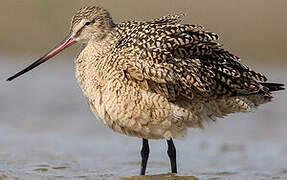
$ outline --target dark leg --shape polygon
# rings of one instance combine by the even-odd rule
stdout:
[[[170,161],[171,169],[172,173],[177,173],[177,169],[176,158],[176,149],[173,143],[172,137],[170,140],[167,140],[168,148],[168,149],[167,153],[170,159]]]
[[[147,139],[143,139],[143,142],[141,152],[142,161],[141,164],[141,170],[140,175],[145,175],[146,168],[147,162],[149,155],[149,146],[148,141]]]

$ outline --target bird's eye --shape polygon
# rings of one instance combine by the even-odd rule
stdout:
[[[92,22],[88,21],[85,23],[85,26],[89,26],[91,23]]]

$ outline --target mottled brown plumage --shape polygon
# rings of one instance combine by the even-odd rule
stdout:
[[[77,14],[73,17],[70,35],[58,46],[27,68],[7,80],[11,80],[32,69],[52,57],[63,49],[77,42],[81,42],[84,46],[76,61],[76,75],[85,97],[95,115],[114,131],[128,135],[143,138],[142,161],[142,167],[141,174],[145,174],[145,169],[149,151],[147,139],[167,139],[168,145],[168,154],[170,158],[172,172],[177,173],[175,149],[171,138],[175,137],[184,136],[188,127],[202,128],[204,122],[213,121],[217,118],[236,112],[249,112],[261,104],[268,102],[272,99],[271,92],[284,89],[282,84],[266,83],[267,78],[263,75],[242,64],[239,58],[223,48],[217,41],[219,36],[214,33],[207,31],[201,26],[180,23],[185,15],[171,15],[148,21],[131,21],[115,24],[107,11],[98,7],[86,7],[79,10]]]
[[[90,40],[79,56],[76,63],[77,71],[77,77],[90,105],[97,117],[101,119],[111,128],[120,133],[149,139],[154,138],[169,138],[183,135],[187,127],[203,127],[203,122],[235,112],[247,112],[261,104],[271,100],[270,91],[267,84],[260,83],[267,80],[265,76],[240,63],[240,59],[227,51],[217,42],[218,35],[205,30],[200,26],[180,23],[184,15],[170,15],[153,20],[144,22],[136,21],[129,21],[118,24],[110,23],[110,31],[106,33],[105,38],[95,41]],[[103,16],[111,19],[108,13],[100,8],[89,8],[79,10],[78,14],[73,17],[72,27],[79,23],[81,15],[86,14],[82,18],[91,17],[99,11],[107,13]]]

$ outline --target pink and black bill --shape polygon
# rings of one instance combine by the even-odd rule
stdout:
[[[63,50],[68,47],[72,45],[77,42],[77,41],[70,36],[66,37],[61,43],[51,50],[46,54],[36,61],[26,68],[12,76],[7,79],[7,81],[11,81],[16,78],[29,71],[33,69],[51,58],[56,55]]]

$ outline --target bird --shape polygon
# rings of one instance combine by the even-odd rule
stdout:
[[[107,10],[97,6],[88,6],[78,10],[72,19],[69,35],[58,45],[28,67],[7,79],[10,81],[40,65],[57,54],[64,49],[78,42],[82,44],[82,49],[75,62],[76,70],[76,77],[89,106],[96,118],[101,120],[106,126],[117,132],[142,139],[140,175],[145,175],[150,150],[149,145],[149,139],[164,139],[168,144],[167,153],[170,160],[171,173],[177,173],[176,149],[172,139],[185,136],[187,128],[203,128],[206,123],[215,121],[231,113],[252,111],[260,105],[271,101],[273,97],[271,92],[285,89],[284,84],[268,82],[264,75],[243,64],[238,56],[233,55],[218,42],[219,36],[199,25],[181,23],[185,14],[173,14],[146,21],[127,21],[116,24]]]

